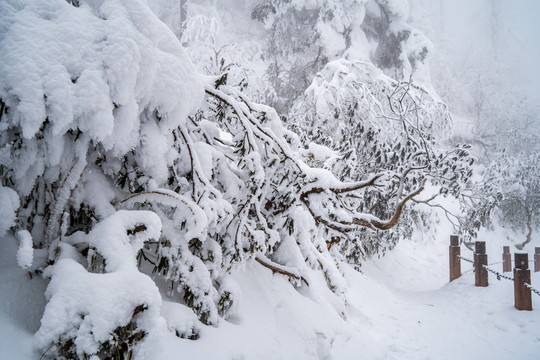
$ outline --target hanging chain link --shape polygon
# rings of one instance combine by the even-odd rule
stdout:
[[[523,282],[522,284],[531,290],[531,291],[540,296],[540,291],[532,287],[531,284],[527,283],[528,282]]]
[[[504,275],[494,270],[489,268],[488,266],[484,265],[481,266],[486,269],[488,271],[496,275],[498,281],[499,280],[500,282],[501,278],[503,278],[509,280],[514,281],[514,278]]]
[[[469,262],[473,264],[474,264],[474,261],[463,257],[459,255],[456,256],[462,260],[467,261],[465,262]]]

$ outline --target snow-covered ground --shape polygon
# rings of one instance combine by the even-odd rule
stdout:
[[[22,269],[17,266],[17,240],[13,237],[0,238],[0,359],[32,359],[38,357],[32,352],[33,344],[32,334],[38,330],[45,303],[45,294],[46,282],[38,276],[34,276],[31,280],[28,271]]]
[[[178,338],[171,333],[157,333],[145,343],[143,350],[154,359],[176,359],[181,353],[183,358],[204,359],[469,359],[481,357],[492,359],[537,359],[540,353],[540,297],[533,293],[533,312],[518,311],[514,308],[513,283],[504,279],[500,281],[490,274],[490,287],[476,288],[470,264],[462,262],[463,277],[448,284],[448,245],[445,237],[437,241],[417,239],[402,242],[386,256],[364,264],[361,274],[346,266],[341,267],[348,282],[348,304],[345,313],[340,315],[316,283],[296,289],[284,278],[253,262],[234,276],[242,292],[237,316],[229,321],[222,321],[219,327],[210,327],[199,324],[193,317],[192,323],[200,329],[200,339],[196,341]],[[26,271],[17,267],[15,254],[17,246],[15,238],[2,238],[0,257],[0,359],[38,359],[40,354],[32,353],[32,333],[37,330],[44,305],[45,281],[35,277],[31,281]],[[488,244],[489,262],[496,271],[503,270],[500,262],[503,238],[484,232],[483,237],[490,237]],[[185,306],[163,301],[162,313],[168,322],[174,322],[176,317],[186,321]],[[540,288],[540,273],[532,273],[532,285]],[[472,258],[472,254],[462,245],[462,256]],[[531,260],[535,243],[528,250]]]

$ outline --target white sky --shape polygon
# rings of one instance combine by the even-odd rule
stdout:
[[[494,43],[498,59],[508,71],[508,76],[530,89],[531,96],[540,105],[540,0],[410,0],[416,8],[414,13],[415,21],[424,25],[426,34],[435,44],[435,51],[442,51],[449,56],[457,67],[477,59],[478,53],[491,51]],[[497,15],[493,17],[495,8]]]

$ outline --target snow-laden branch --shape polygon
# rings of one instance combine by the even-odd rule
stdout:
[[[61,214],[62,214],[71,194],[72,190],[76,187],[79,180],[87,164],[86,155],[86,151],[83,151],[75,161],[62,181],[58,190],[52,211],[48,221],[45,236],[45,246],[48,247],[51,243],[53,239],[57,235],[59,228]]]
[[[255,258],[256,261],[263,266],[269,269],[274,273],[278,273],[289,277],[295,280],[304,282],[308,286],[309,286],[308,282],[300,275],[298,270],[293,268],[284,266],[273,262],[264,256],[259,254]]]
[[[253,138],[254,133],[257,137],[266,142],[272,142],[286,158],[290,160],[299,168],[301,168],[301,164],[290,150],[288,145],[281,139],[272,133],[271,129],[262,127],[259,120],[256,119],[251,112],[255,105],[249,102],[245,96],[232,87],[225,86],[221,87],[226,91],[230,91],[231,95],[228,94],[223,91],[207,86],[205,89],[206,93],[216,98],[230,106],[236,115],[241,121],[250,141],[251,147],[255,142]],[[240,96],[244,104],[239,103],[233,96]]]
[[[341,219],[335,214],[330,217],[319,213],[314,209],[310,195],[330,193],[332,197],[355,197],[360,201],[362,196],[350,194],[370,187],[380,189],[389,186],[388,180],[380,182],[384,178],[389,176],[390,172],[383,172],[372,175],[368,180],[353,182],[341,182],[332,174],[321,169],[314,169],[298,160],[298,156],[291,151],[289,146],[269,128],[262,126],[258,118],[253,115],[255,111],[264,117],[272,116],[266,113],[267,108],[251,103],[245,95],[228,86],[221,86],[220,90],[207,86],[206,91],[210,95],[230,106],[237,118],[241,121],[243,128],[248,134],[248,139],[255,141],[251,135],[263,142],[286,159],[291,161],[301,172],[301,190],[288,206],[292,206],[297,198],[303,203],[316,221],[331,229],[341,232],[348,232],[357,227],[364,227],[374,230],[387,230],[396,226],[406,204],[423,190],[425,182],[402,199],[406,178],[411,172],[425,169],[428,165],[411,165],[405,169],[399,177],[398,188],[395,196],[397,204],[388,220],[383,220],[373,214],[348,210],[351,218],[347,220]],[[425,150],[419,150],[411,156],[411,161],[426,154]],[[252,205],[244,204],[237,215],[250,209]],[[254,207],[256,215],[261,218],[259,206],[250,202]],[[246,225],[240,221],[236,232],[235,239],[239,234],[239,228]],[[286,210],[282,209],[274,212],[275,216]],[[252,143],[251,148],[254,152],[256,148]],[[347,209],[343,203],[342,208]]]

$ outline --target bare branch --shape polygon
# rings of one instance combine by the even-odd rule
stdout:
[[[302,277],[285,270],[277,264],[271,263],[268,259],[264,260],[263,261],[260,257],[256,257],[255,260],[260,264],[265,267],[269,269],[274,273],[278,273],[303,282],[309,287],[309,285],[307,281]]]

